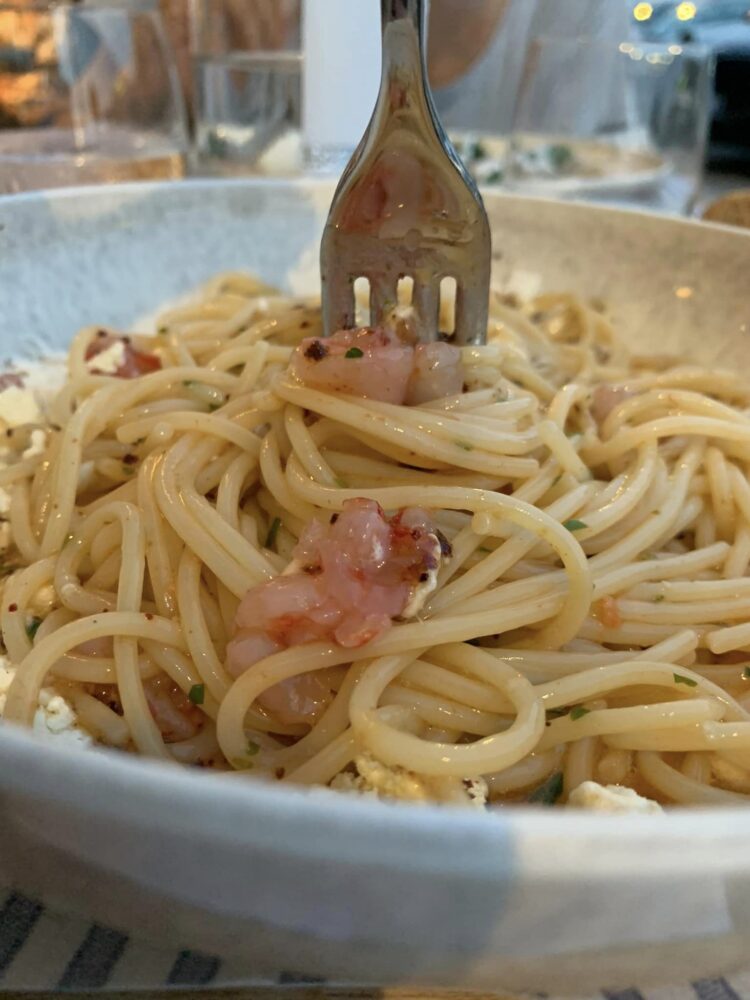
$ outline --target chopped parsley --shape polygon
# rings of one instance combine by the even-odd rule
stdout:
[[[360,348],[356,347],[352,347],[346,351],[345,356],[346,359],[358,359],[364,357],[364,352]]]
[[[657,594],[653,599],[653,603],[660,603],[664,601],[665,599],[665,595],[663,594]]]
[[[205,695],[205,684],[194,684],[190,690],[188,696],[190,701],[195,705],[201,705],[204,703]]]
[[[531,793],[528,798],[529,803],[547,806],[551,806],[555,804],[562,793],[563,787],[563,776],[561,772],[554,772],[551,776]]]
[[[494,184],[502,182],[504,176],[502,169],[496,168],[487,173],[484,178],[484,182],[488,184]]]
[[[156,332],[160,335],[166,335],[169,331],[168,332],[168,327],[164,326],[160,326]]]
[[[562,144],[553,144],[548,147],[547,154],[550,163],[553,168],[559,171],[564,169],[572,164],[574,158],[572,150],[569,146]]]
[[[265,542],[265,547],[271,549],[275,546],[279,530],[281,526],[281,519],[277,516],[273,521],[267,535]]]
[[[456,446],[460,448],[465,451],[469,452],[473,450],[473,446],[469,443],[465,441],[461,440],[456,440],[455,442]]]
[[[679,683],[684,684],[690,687],[696,687],[698,682],[693,679],[677,673],[673,674],[675,684]]]
[[[591,711],[583,706],[579,705],[572,708],[570,712],[570,717],[572,721],[576,721],[582,718],[586,715]]]
[[[33,641],[42,622],[42,619],[38,617],[32,617],[26,624],[25,629],[29,640]]]
[[[255,742],[249,739],[247,742],[246,752],[247,756],[251,757],[257,755],[260,750],[260,746]]]
[[[348,489],[348,483],[344,478],[337,476],[335,479],[335,484],[341,489]]]
[[[574,532],[585,529],[589,526],[585,522],[574,518],[573,519],[569,519],[563,522],[563,527],[572,532]]]
[[[743,669],[743,678],[745,679],[749,679],[750,681],[750,667],[746,665]]]

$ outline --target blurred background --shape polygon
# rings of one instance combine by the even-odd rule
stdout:
[[[379,74],[379,0],[84,0],[78,3],[42,3],[37,0],[0,0],[0,193],[62,184],[214,174],[286,176],[339,173],[364,129],[375,98]],[[690,215],[726,190],[750,184],[750,0],[652,0],[431,0],[428,68],[441,120],[480,184],[554,197],[606,201]]]

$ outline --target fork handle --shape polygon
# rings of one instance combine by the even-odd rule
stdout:
[[[410,19],[419,32],[423,36],[424,30],[426,5],[424,0],[381,0],[381,9],[383,28],[394,21]]]
[[[426,60],[427,9],[429,0],[381,0],[382,42],[383,57],[382,62],[381,101],[386,99],[386,94],[391,82],[399,79],[411,81],[410,85],[414,90],[414,96],[420,95],[430,105]]]

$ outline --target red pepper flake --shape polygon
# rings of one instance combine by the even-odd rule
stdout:
[[[8,607],[8,611],[12,613],[17,612],[19,606],[15,603],[11,603]]]
[[[315,361],[322,361],[328,354],[328,349],[321,341],[316,339],[305,349],[304,356],[309,359]]]
[[[282,780],[284,777],[286,772],[284,767],[278,767],[275,771],[275,775],[278,780]]]
[[[153,620],[154,616],[152,613],[146,613],[145,615],[146,619],[150,621]]]
[[[125,465],[132,465],[138,463],[138,456],[132,453],[129,453],[124,456],[122,460]]]

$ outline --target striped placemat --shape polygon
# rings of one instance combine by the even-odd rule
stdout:
[[[9,891],[0,897],[0,992],[64,992],[80,996],[89,991],[143,991],[152,996],[154,991],[181,988],[210,990],[244,987],[249,995],[294,995],[303,998],[309,993],[316,997],[335,996],[340,999],[373,997],[415,1000],[434,998],[453,1000],[462,995],[454,990],[430,991],[389,989],[371,991],[340,984],[327,983],[298,971],[282,972],[275,981],[258,978],[237,960],[226,960],[194,950],[177,950],[139,941],[115,929],[66,914],[52,912],[40,902],[18,891]],[[634,988],[574,998],[578,1000],[748,1000],[750,996],[750,971],[726,977],[701,980],[688,984],[642,991]],[[467,994],[474,1000],[488,994]],[[547,998],[548,994],[533,994],[537,998]]]

